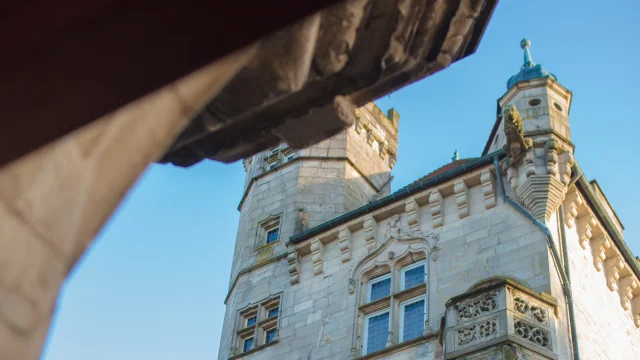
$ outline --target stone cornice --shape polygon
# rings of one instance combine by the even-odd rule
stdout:
[[[344,161],[357,171],[357,172],[373,190],[377,193],[381,191],[371,181],[348,157],[344,156],[337,157],[317,156],[299,156],[288,162],[281,164],[275,168],[264,172],[253,177],[245,189],[241,200],[237,208],[240,212],[244,203],[255,182],[265,176],[275,173],[280,170],[301,161],[307,160],[320,161]]]

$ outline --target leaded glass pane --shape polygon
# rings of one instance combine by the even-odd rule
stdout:
[[[390,295],[391,285],[391,277],[383,280],[378,281],[371,284],[370,297],[369,301],[374,301],[385,297]]]
[[[421,265],[409,270],[404,272],[404,279],[405,289],[408,289],[414,286],[421,284],[425,282],[425,265]]]
[[[368,319],[367,338],[367,353],[371,353],[385,348],[389,330],[389,312],[387,312],[376,316],[373,316]]]
[[[425,300],[421,300],[404,306],[403,323],[403,337],[402,341],[407,341],[419,337],[423,335],[425,318],[424,320]]]
[[[257,317],[256,316],[252,316],[252,317],[247,318],[247,325],[245,326],[250,326],[256,324]]]
[[[275,329],[271,329],[266,332],[266,338],[265,343],[269,343],[273,341],[274,337],[275,337],[276,329],[274,328]]]
[[[253,342],[253,337],[247,339],[245,339],[243,345],[243,352],[247,352],[251,349]]]
[[[268,310],[268,312],[267,317],[270,318],[274,316],[278,315],[279,307],[275,307],[275,308]]]
[[[277,241],[279,228],[275,228],[275,229],[268,231],[267,234],[266,244],[269,244],[273,242]]]

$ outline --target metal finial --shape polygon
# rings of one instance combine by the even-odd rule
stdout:
[[[458,153],[457,149],[456,149],[452,158],[452,161],[456,161],[460,159],[459,157],[459,153]]]
[[[532,57],[530,51],[531,41],[526,38],[523,38],[523,39],[520,43],[521,48],[524,50],[524,67],[533,67],[535,64],[532,59]]]

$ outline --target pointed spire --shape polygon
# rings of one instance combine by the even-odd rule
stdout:
[[[457,150],[458,149],[456,149],[452,158],[451,157],[452,161],[453,162],[459,160],[460,160],[459,154]]]
[[[535,66],[535,64],[532,59],[532,57],[530,51],[531,41],[524,37],[520,44],[521,47],[524,51],[524,62],[523,67],[531,67]]]

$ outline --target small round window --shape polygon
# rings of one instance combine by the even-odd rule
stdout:
[[[528,104],[531,106],[536,106],[540,104],[541,102],[541,100],[539,99],[533,99],[528,102]]]
[[[554,103],[554,107],[559,111],[563,111],[563,110],[562,106],[555,102]]]

